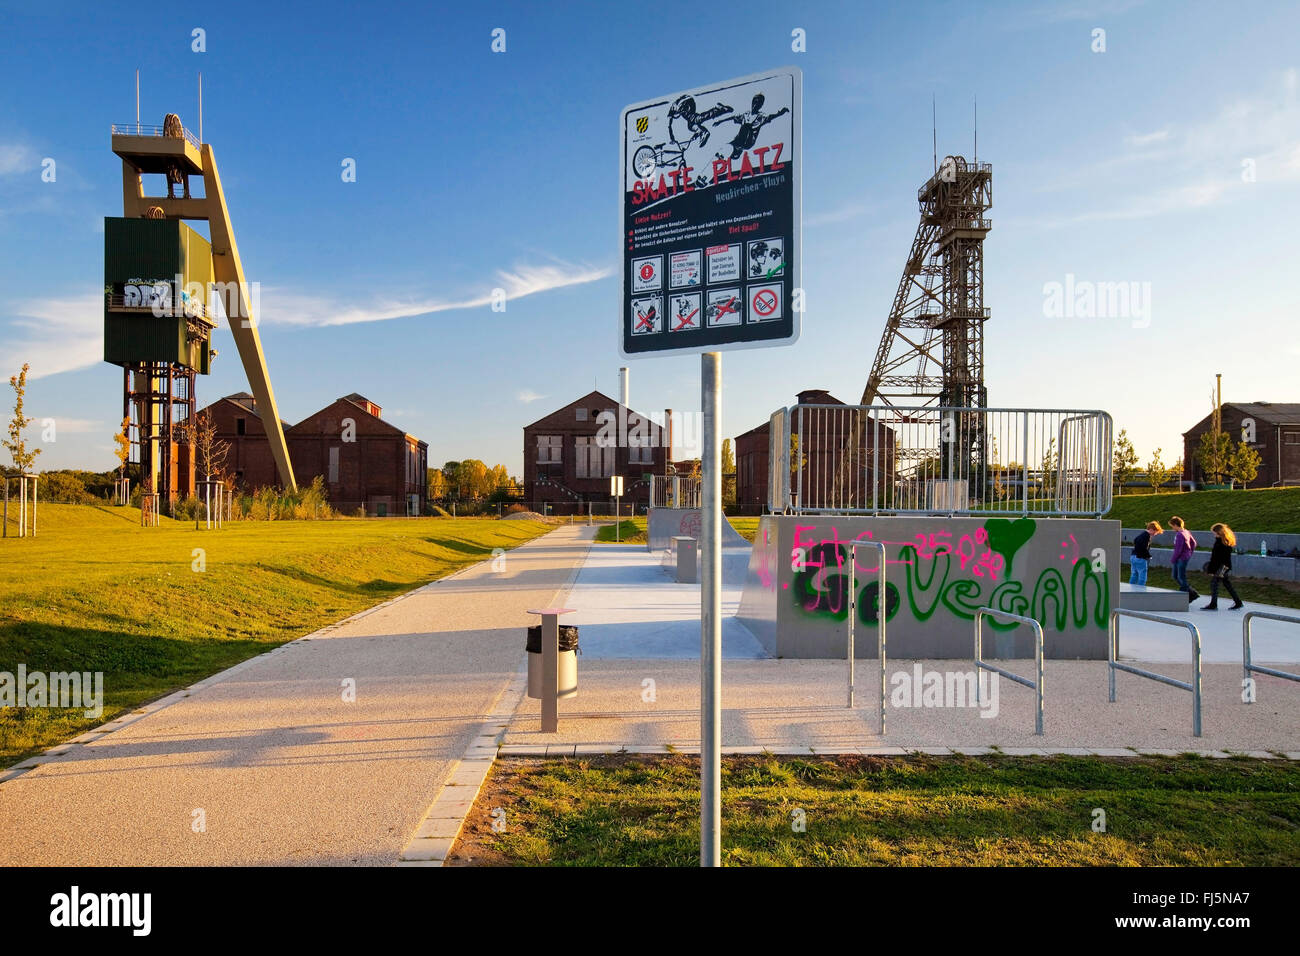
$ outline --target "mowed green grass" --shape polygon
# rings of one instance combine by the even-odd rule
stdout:
[[[81,709],[0,709],[0,766],[6,766],[153,699],[333,622],[490,556],[494,548],[512,548],[550,530],[537,522],[481,519],[345,519],[329,521],[232,522],[220,531],[196,531],[193,524],[162,518],[160,528],[141,528],[137,509],[65,505],[39,505],[37,538],[0,540],[0,670],[15,673],[20,662],[32,671],[103,671],[105,707],[99,719],[85,718]]]
[[[622,542],[646,544],[647,539],[646,520],[644,516],[621,520],[619,526],[618,536]],[[760,519],[756,517],[728,517],[727,519],[739,534],[752,543],[756,535]],[[610,522],[597,529],[594,539],[599,542],[615,542],[615,526]]]
[[[1116,497],[1107,518],[1120,520],[1123,527],[1141,528],[1154,519],[1167,528],[1169,516],[1178,515],[1184,519],[1186,526],[1194,530],[1208,530],[1214,523],[1223,522],[1240,532],[1281,533],[1300,533],[1300,487],[1275,489],[1185,492],[1168,494],[1124,495]]]
[[[1300,762],[1243,758],[937,757],[732,757],[723,760],[723,862],[741,866],[1239,866],[1300,864]],[[699,849],[699,766],[696,758],[613,756],[559,761],[507,758],[498,762],[466,825],[452,862],[497,865],[697,866]],[[492,808],[505,810],[505,832],[493,832]],[[1093,830],[1096,809],[1105,812],[1105,833]]]

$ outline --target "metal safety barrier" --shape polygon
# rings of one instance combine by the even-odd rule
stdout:
[[[702,507],[702,477],[651,475],[650,480],[650,496],[649,503],[651,507],[697,509]]]
[[[1112,499],[1112,418],[1102,410],[1087,410],[874,405],[863,406],[799,404],[773,412],[769,425],[769,508],[775,513],[832,513],[855,514],[904,513],[959,515],[1004,514],[1078,516],[1098,516],[1110,511]]]
[[[1109,621],[1108,651],[1109,701],[1116,702],[1116,670],[1120,670],[1191,692],[1193,696],[1193,734],[1197,737],[1202,736],[1202,689],[1201,636],[1195,624],[1153,614],[1120,608],[1112,610]],[[1191,682],[1184,682],[1117,661],[1118,620],[1121,616],[1134,618],[1188,629],[1193,639],[1193,676]]]
[[[1284,615],[1260,611],[1248,611],[1243,618],[1243,680],[1250,680],[1252,672],[1264,674],[1300,683],[1300,674],[1288,672],[1253,664],[1252,657],[1252,621],[1257,618],[1289,623],[1300,624],[1300,617]],[[1250,694],[1248,699],[1244,699],[1243,703],[1253,703],[1256,695]]]
[[[981,669],[995,673],[1017,683],[1035,690],[1036,702],[1035,735],[1044,735],[1044,633],[1040,622],[1032,618],[1014,614],[989,607],[982,607],[976,610],[974,621],[974,655],[976,704],[980,702],[979,673]],[[1035,654],[1036,676],[1034,680],[1022,677],[995,665],[987,663],[982,656],[983,619],[989,616],[1012,622],[1029,625],[1035,633]]]
[[[878,562],[877,607],[876,611],[880,683],[879,704],[880,732],[883,737],[886,729],[886,626],[888,617],[886,579],[886,559],[885,546],[882,542],[853,540],[849,544],[848,611],[847,642],[848,677],[848,708],[853,709],[855,698],[855,657],[856,593],[856,550],[859,545],[877,550]]]

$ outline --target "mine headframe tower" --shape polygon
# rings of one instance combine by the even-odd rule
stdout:
[[[992,225],[986,215],[992,204],[991,164],[966,161],[962,156],[947,156],[918,191],[920,219],[860,405],[904,407],[928,406],[977,409],[988,407],[984,374],[983,327],[990,314],[984,303],[983,242]],[[982,481],[987,456],[981,416],[968,414],[948,430],[957,448],[898,448],[899,459],[934,458],[932,477],[943,478],[963,459],[968,463],[959,472]],[[856,434],[844,459],[848,468],[856,466],[854,450],[863,444]],[[910,463],[900,459],[897,466],[906,472]]]
[[[195,376],[208,373],[213,355],[210,336],[222,313],[226,316],[262,420],[282,486],[296,491],[291,463],[261,345],[248,284],[244,274],[212,147],[184,128],[177,114],[167,114],[162,127],[122,124],[111,127],[112,149],[122,160],[124,216],[105,218],[104,360],[124,369],[124,415],[131,430],[132,459],[140,464],[140,483],[158,495],[163,508],[195,491],[195,452],[186,433],[195,411]],[[143,176],[165,176],[166,195],[146,196]],[[206,220],[210,240],[193,231],[183,220]],[[191,196],[190,177],[202,180],[203,196]]]

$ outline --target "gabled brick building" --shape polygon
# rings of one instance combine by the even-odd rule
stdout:
[[[624,476],[624,504],[649,502],[649,475],[667,474],[671,456],[671,413],[667,413],[665,428],[600,392],[593,391],[523,428],[525,498],[531,505],[552,504],[563,510],[570,505],[575,511],[588,502],[609,503],[610,475]],[[602,431],[614,441],[611,445],[598,441]]]
[[[1281,403],[1261,402],[1225,403],[1221,407],[1221,428],[1236,442],[1242,440],[1244,425],[1248,440],[1252,431],[1254,440],[1246,442],[1259,453],[1262,459],[1256,479],[1250,483],[1250,487],[1261,488],[1283,485],[1300,485],[1300,403]],[[1199,484],[1214,482],[1214,477],[1205,475],[1195,458],[1200,445],[1200,435],[1213,431],[1213,416],[1212,412],[1184,434],[1184,477]]]
[[[845,446],[850,437],[851,420],[848,415],[831,417],[828,428],[825,418],[806,435],[800,435],[800,419],[796,414],[790,422],[791,434],[798,437],[800,454],[805,463],[805,479],[824,487],[836,482]],[[735,441],[737,505],[753,507],[768,505],[770,420],[738,436]],[[879,460],[882,481],[892,481],[896,471],[896,435],[893,429],[882,425],[879,430],[883,438]],[[870,489],[874,462],[873,430],[865,430],[860,439],[864,472],[855,481],[857,487]],[[797,405],[841,406],[845,404],[824,389],[809,389],[797,393]]]
[[[363,507],[371,515],[418,515],[424,513],[427,497],[427,444],[382,419],[380,406],[355,393],[342,397],[293,426],[283,424],[295,477],[300,487],[307,486],[317,474],[323,478],[332,507],[349,513]],[[233,475],[236,486],[250,491],[279,484],[261,418],[254,399],[245,392],[220,399],[203,410],[212,415],[219,439],[230,444],[225,469]]]

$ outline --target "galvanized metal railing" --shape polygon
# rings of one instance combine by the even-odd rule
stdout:
[[[164,137],[168,135],[163,126],[134,123],[111,125],[111,135],[155,137]],[[202,148],[198,137],[187,128],[182,127],[183,138],[196,148]]]
[[[773,512],[866,514],[911,513],[962,515],[1005,514],[1080,516],[1100,516],[1110,510],[1112,498],[1112,419],[1104,410],[816,405],[803,404],[780,409],[771,416],[769,438],[769,507]]]
[[[1199,629],[1193,623],[1143,612],[1119,608],[1112,611],[1109,619],[1108,651],[1109,701],[1116,702],[1116,671],[1120,670],[1191,692],[1193,697],[1193,734],[1197,737],[1202,736],[1202,650]],[[1117,661],[1118,620],[1121,616],[1134,618],[1188,629],[1193,639],[1193,673],[1191,682],[1184,682]]]
[[[853,709],[855,701],[855,631],[857,607],[856,590],[857,547],[862,546],[875,550],[878,556],[876,610],[880,686],[879,691],[879,708],[880,732],[883,737],[886,730],[886,700],[887,696],[886,659],[886,631],[888,612],[888,593],[886,585],[886,557],[885,546],[882,542],[853,540],[849,544],[849,567],[847,611],[848,708]]]
[[[1243,680],[1251,680],[1251,673],[1260,673],[1300,683],[1300,674],[1292,673],[1254,664],[1252,657],[1252,623],[1254,619],[1265,619],[1287,623],[1300,624],[1300,617],[1292,616],[1260,611],[1248,611],[1243,618]],[[1243,695],[1243,703],[1255,703],[1255,694]]]
[[[650,507],[697,509],[701,508],[702,479],[698,477],[651,475],[650,480]]]
[[[976,703],[980,701],[979,670],[986,670],[1034,690],[1036,695],[1035,735],[1044,735],[1044,633],[1041,623],[1032,618],[1010,613],[989,607],[982,607],[976,610],[974,621],[974,658]],[[1035,634],[1035,654],[1036,676],[1034,680],[1022,677],[996,665],[990,664],[983,659],[982,652],[983,620],[987,615],[1007,621],[1030,625]]]

